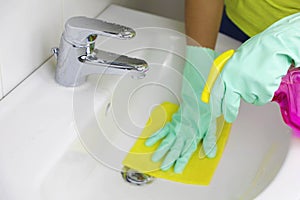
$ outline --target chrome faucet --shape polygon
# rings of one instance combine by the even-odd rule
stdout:
[[[136,33],[133,29],[120,25],[103,21],[101,20],[79,16],[70,18],[66,23],[64,32],[62,35],[59,48],[53,48],[52,50],[57,58],[57,64],[55,78],[57,82],[61,85],[69,87],[74,87],[83,84],[86,80],[88,75],[98,73],[104,73],[109,68],[109,73],[118,74],[129,70],[134,71],[140,74],[144,74],[148,69],[146,61],[139,59],[100,50],[95,48],[95,41],[98,36],[104,36],[122,39],[129,39],[134,37]]]

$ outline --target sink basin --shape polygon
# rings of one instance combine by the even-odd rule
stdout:
[[[84,85],[73,90],[73,114],[76,125],[78,137],[63,154],[58,162],[54,164],[44,179],[41,188],[41,196],[45,199],[107,199],[141,199],[145,200],[156,199],[167,199],[180,200],[187,197],[193,199],[200,198],[212,200],[233,200],[237,199],[252,200],[265,190],[276,176],[283,164],[288,153],[291,139],[290,130],[283,124],[278,106],[272,103],[260,107],[242,103],[238,119],[234,122],[227,146],[210,185],[206,186],[198,186],[176,183],[161,179],[157,179],[151,184],[140,187],[133,186],[123,180],[120,173],[123,167],[122,161],[144,127],[153,107],[167,101],[179,104],[182,72],[184,61],[185,37],[183,33],[183,23],[116,6],[111,6],[98,17],[98,18],[132,27],[138,32],[135,39],[123,41],[105,38],[97,43],[97,47],[105,50],[140,58],[146,60],[151,68],[144,79],[136,79],[134,74],[128,73],[121,75],[92,75]],[[237,47],[239,43],[223,35],[219,35],[217,49],[219,51]]]

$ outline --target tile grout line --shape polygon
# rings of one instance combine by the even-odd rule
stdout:
[[[39,69],[48,61],[52,58],[53,55],[49,56],[48,58],[46,58],[44,62],[43,62],[36,68],[30,73],[22,80],[15,86],[5,94],[4,93],[3,91],[3,96],[1,100],[0,98],[0,101],[4,99],[5,98],[19,86],[33,74]],[[2,87],[3,89],[3,84]],[[2,79],[1,80],[2,82]]]

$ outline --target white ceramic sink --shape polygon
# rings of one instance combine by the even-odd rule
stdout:
[[[170,199],[179,200],[190,195],[194,200],[198,197],[211,200],[255,199],[272,181],[283,164],[289,148],[290,138],[289,130],[282,122],[277,105],[271,104],[261,107],[257,107],[246,104],[242,104],[238,120],[234,123],[228,144],[210,186],[194,186],[181,184],[163,180],[156,180],[150,185],[142,187],[134,187],[123,181],[120,174],[122,167],[122,161],[142,130],[153,107],[165,101],[178,103],[180,97],[181,73],[184,62],[185,36],[181,33],[183,25],[176,22],[116,7],[111,7],[98,17],[135,28],[137,35],[135,39],[128,41],[122,41],[105,38],[96,47],[127,55],[144,59],[148,62],[150,69],[144,79],[134,79],[130,73],[119,76],[113,75],[95,75],[91,77],[85,87],[75,88],[73,100],[74,117],[80,142],[76,141],[52,170],[43,185],[46,196],[53,195],[52,199],[86,199],[86,195],[103,199]],[[238,43],[224,36],[220,36],[217,50],[237,47]],[[111,18],[111,13],[118,13],[118,19]],[[219,41],[223,39],[229,41],[230,45]],[[115,192],[110,189],[115,187]],[[59,179],[64,181],[58,183]]]
[[[97,48],[144,59],[149,63],[150,69],[144,79],[133,79],[129,73],[122,75],[92,75],[83,86],[72,89],[60,86],[54,82],[54,63],[52,59],[43,66],[0,103],[1,111],[0,116],[1,124],[0,129],[1,137],[5,138],[0,146],[0,199],[11,200],[92,200],[96,199],[111,200],[121,199],[126,200],[163,200],[167,199],[180,200],[186,198],[212,200],[265,200],[300,199],[298,188],[300,181],[299,167],[300,140],[290,135],[290,129],[282,122],[278,106],[272,103],[258,107],[242,103],[239,116],[233,126],[224,154],[209,186],[198,186],[176,183],[157,178],[153,183],[139,187],[126,182],[121,178],[122,161],[143,128],[153,107],[165,101],[178,103],[180,98],[181,74],[184,62],[185,37],[183,33],[184,27],[182,23],[153,15],[112,5],[99,15],[100,19],[121,24],[134,28],[138,34],[134,39],[125,41],[103,38],[98,41]],[[217,50],[221,52],[230,48],[237,48],[241,43],[220,34],[217,43]]]

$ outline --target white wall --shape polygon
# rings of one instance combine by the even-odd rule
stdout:
[[[175,19],[176,20],[183,21],[184,19],[184,4],[185,0],[119,0],[118,2],[124,5],[126,5],[126,7],[132,8],[162,16],[169,18]]]
[[[132,0],[29,0],[25,1],[21,0],[12,0],[8,1],[0,0],[1,5],[0,10],[0,24],[1,30],[0,45],[0,99],[6,95],[18,85],[23,80],[28,76],[46,60],[51,56],[50,47],[58,46],[64,23],[70,16],[79,15],[84,15],[90,17],[94,17],[110,4],[114,3],[168,17],[181,20],[183,17],[183,4],[184,0]]]
[[[0,59],[0,101],[4,95],[3,94],[2,81],[1,68],[2,68],[1,65],[1,56]]]
[[[39,66],[51,55],[50,48],[58,45],[59,39],[63,29],[64,20],[72,15],[78,15],[95,16],[111,2],[110,0],[29,0],[25,1],[19,0],[12,0],[8,1],[0,0],[1,4],[0,13],[0,22],[1,30],[0,45],[1,43],[0,52],[1,58],[0,62],[2,79],[2,96],[6,94],[16,86],[35,69]]]

